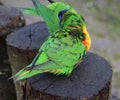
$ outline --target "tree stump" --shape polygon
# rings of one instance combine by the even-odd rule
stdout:
[[[7,36],[7,44],[9,60],[11,64],[12,73],[13,75],[17,73],[20,69],[24,67],[30,63],[36,54],[40,46],[48,35],[48,33],[47,29],[45,25],[45,23],[41,22],[42,23],[38,23],[28,26],[25,27]],[[21,82],[19,82],[15,83],[15,84],[17,95],[17,100],[21,100],[23,95],[23,91],[20,85],[20,84],[24,84],[24,82],[20,83]]]
[[[1,54],[0,55],[3,56],[4,56],[2,52],[3,50],[3,52],[6,51],[6,36],[12,32],[16,30],[17,30],[25,25],[25,21],[23,15],[17,8],[9,7],[0,6],[0,52]]]
[[[28,83],[27,90],[27,100],[33,100],[34,97],[34,100],[108,100],[109,96],[111,80],[111,72],[112,74],[111,68],[108,62],[104,59],[95,54],[88,52],[83,61],[73,72],[69,77],[65,76],[56,76],[48,73],[37,75],[29,79],[27,85]]]
[[[7,51],[6,40],[6,36],[12,32],[16,30],[17,30],[25,25],[25,21],[23,15],[18,9],[11,7],[5,7],[0,5],[0,99],[5,100],[6,100],[10,98],[13,100],[17,99],[15,97],[15,93],[14,86],[12,81],[7,81],[7,80],[11,75],[10,65],[8,59]],[[7,92],[10,91],[12,92]]]
[[[6,35],[16,30],[25,25],[25,21],[23,15],[17,8],[9,7],[0,6],[0,37],[4,35]]]
[[[23,96],[22,100],[108,100],[109,96],[111,82],[112,72],[111,67],[107,61],[103,58],[95,54],[88,52],[83,61],[73,72],[69,77],[67,76],[58,76],[48,73],[44,73],[33,77],[28,79],[27,80],[22,86],[23,92]],[[43,22],[39,23],[36,23],[23,28],[20,30],[12,34],[7,37],[8,51],[9,57],[13,71],[13,75],[14,74],[20,69],[25,66],[29,64],[36,54],[37,51],[43,42],[48,36],[49,35],[46,26]]]

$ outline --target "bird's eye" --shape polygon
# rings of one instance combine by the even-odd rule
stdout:
[[[58,13],[59,20],[61,21],[63,16],[68,10],[69,9],[65,9],[61,11]]]

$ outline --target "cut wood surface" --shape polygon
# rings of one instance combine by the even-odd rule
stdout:
[[[71,100],[108,100],[109,96],[110,89],[111,77],[112,73],[111,68],[108,62],[104,59],[95,54],[91,53],[87,53],[83,61],[73,72],[70,76],[57,76],[50,74],[41,74],[33,77],[29,79],[28,84],[30,84],[31,88],[32,89],[26,90],[29,92],[30,90],[30,94],[28,93],[29,94],[28,97],[32,95],[34,99],[34,97],[39,100],[68,100],[68,98]],[[37,94],[36,96],[33,94]]]
[[[31,25],[27,26],[7,36],[7,46],[8,50],[9,60],[11,64],[12,73],[13,75],[17,73],[20,69],[24,67],[30,63],[36,54],[40,46],[47,37],[48,35],[47,27],[46,29],[45,23],[40,22],[42,23],[38,23]],[[23,95],[22,87],[20,86],[20,82],[16,82],[18,83],[15,83],[17,95],[17,100],[21,100],[21,99]],[[24,83],[23,81],[22,83]]]
[[[21,12],[21,10],[20,12],[17,8],[9,7],[0,6],[0,37],[4,35],[6,35],[12,32],[25,25],[25,23],[23,15]]]
[[[58,76],[48,73],[37,75],[29,79],[22,85],[23,93],[23,100],[108,100],[109,96],[111,82],[112,72],[111,67],[107,61],[103,58],[95,54],[88,52],[83,61],[73,72],[70,76]],[[41,22],[42,23],[36,23],[25,27],[18,31],[11,34],[7,37],[7,41],[9,58],[10,60],[12,69],[14,75],[20,68],[24,67],[30,63],[36,54],[39,48],[48,36],[49,35],[46,27],[45,23]]]

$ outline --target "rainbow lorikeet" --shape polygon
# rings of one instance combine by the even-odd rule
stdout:
[[[86,53],[89,49],[91,44],[91,40],[88,32],[87,31],[85,21],[83,17],[78,13],[70,6],[67,4],[60,2],[55,2],[47,6],[47,7],[43,5],[37,0],[32,0],[33,4],[34,4],[35,8],[27,8],[23,10],[24,13],[38,15],[42,16],[42,17],[46,23],[47,24],[50,35],[47,39],[42,45],[39,50],[37,55],[36,56],[33,60],[32,63],[27,66],[19,71],[14,77],[16,77],[16,80],[20,80],[34,76],[34,75],[46,72],[52,73],[58,75],[62,75],[62,74],[66,75],[70,75],[75,67],[79,64]]]

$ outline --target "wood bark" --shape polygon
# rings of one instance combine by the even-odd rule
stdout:
[[[11,65],[12,73],[13,75],[17,73],[20,69],[24,67],[30,63],[36,54],[39,48],[42,43],[39,42],[41,41],[45,41],[45,37],[47,37],[48,36],[47,29],[44,23],[38,23],[28,26],[25,27],[7,36],[7,48],[9,59]],[[16,91],[17,95],[17,100],[22,100],[23,94],[23,90],[22,85],[24,85],[24,84],[23,80],[22,82],[15,82]],[[41,34],[41,32],[42,28],[43,30]]]
[[[83,61],[73,72],[69,77],[63,76],[56,76],[48,73],[44,74],[37,75],[29,79],[27,82],[28,85],[26,85],[27,92],[26,97],[27,95],[27,100],[33,100],[31,99],[38,100],[108,100],[109,98],[111,82],[112,71],[110,66],[108,62],[103,58],[95,54],[88,52],[83,60]]]
[[[49,73],[45,73],[38,75],[35,76],[24,81],[24,84],[20,85],[22,86],[23,93],[22,96],[22,100],[108,100],[110,91],[112,72],[110,64],[103,58],[95,54],[88,52],[83,61],[78,67],[74,69],[73,73],[68,77],[69,76],[57,76]],[[16,32],[12,34],[7,37],[8,51],[9,57],[13,71],[13,75],[14,74],[20,69],[24,67],[30,63],[36,54],[39,48],[48,36],[49,35],[46,26],[43,22],[39,23],[36,23],[32,25],[27,26]]]
[[[10,62],[9,64],[7,52],[6,40],[6,36],[12,32],[17,30],[24,26],[25,24],[24,16],[23,15],[17,8],[9,7],[1,6],[0,4],[0,97],[2,100],[6,100],[10,98],[13,100],[17,99],[14,97],[16,96],[15,93],[13,82],[14,81],[9,81],[7,80],[11,75]]]
[[[10,7],[8,7],[0,6],[0,37],[8,34],[16,30],[25,25],[25,22],[23,14],[16,8]]]

